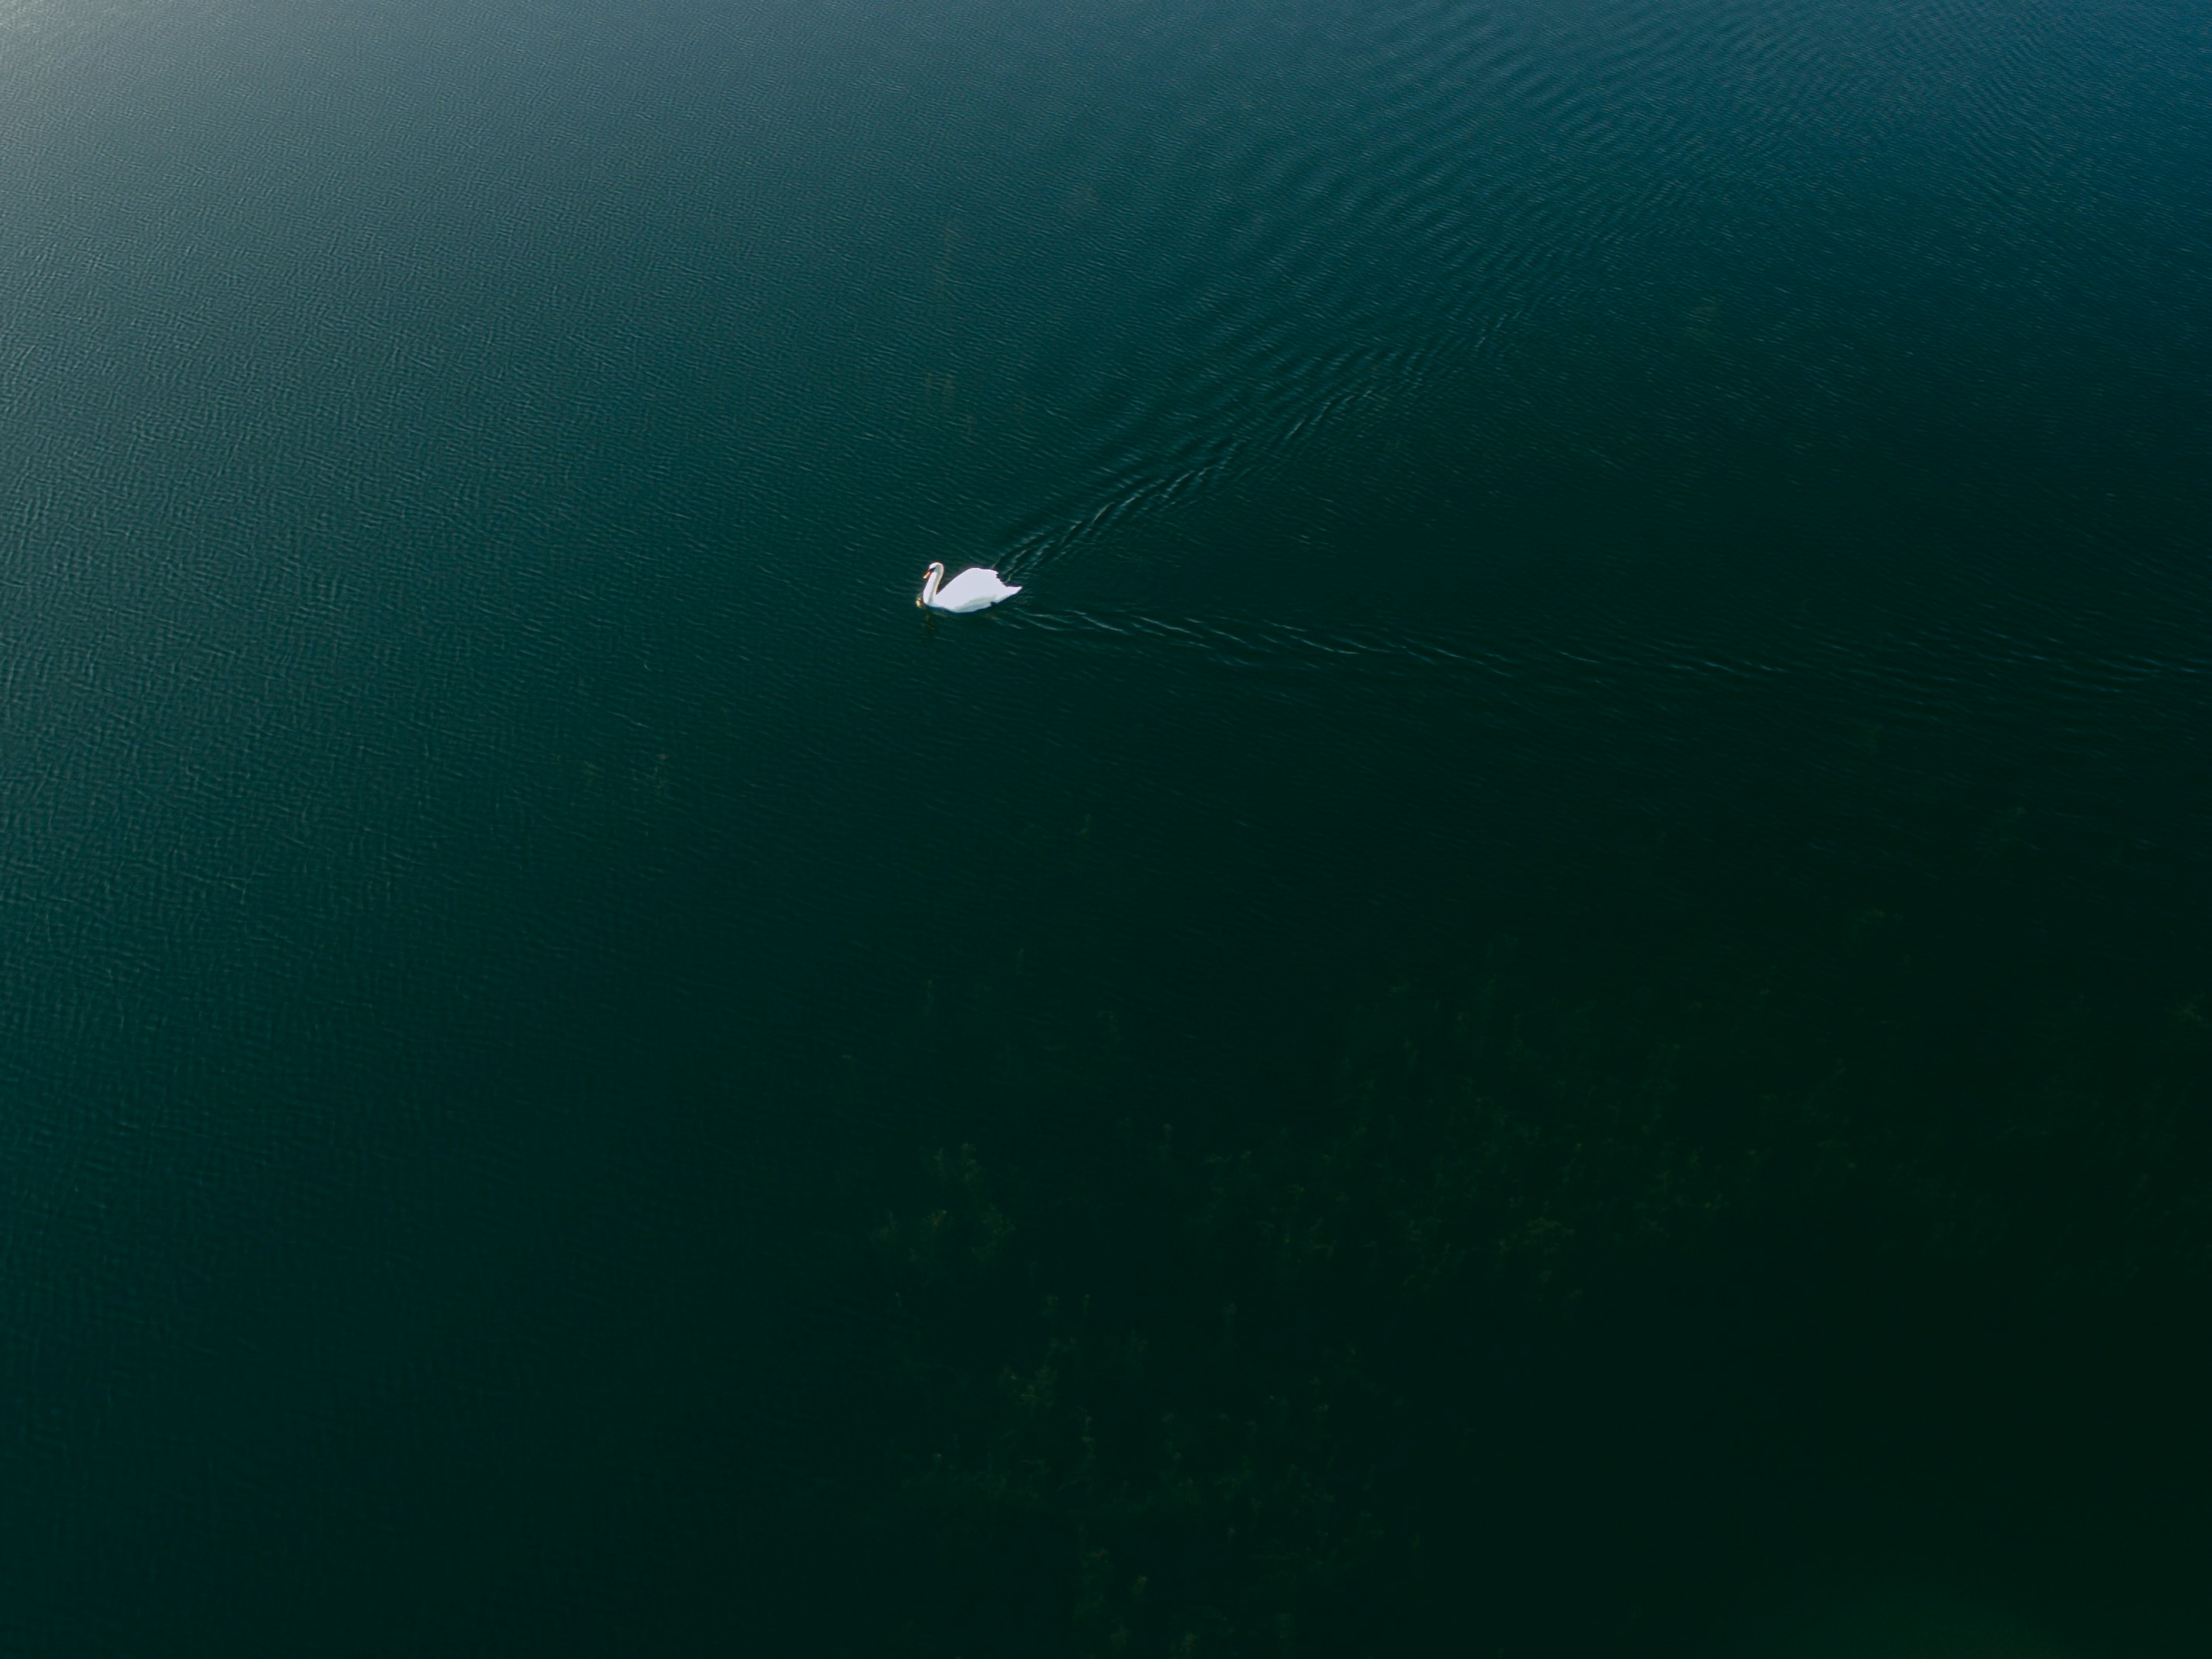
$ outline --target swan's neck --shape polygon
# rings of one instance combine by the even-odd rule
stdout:
[[[925,607],[933,603],[939,591],[942,575],[941,568],[933,567],[927,572],[921,596],[921,603]]]

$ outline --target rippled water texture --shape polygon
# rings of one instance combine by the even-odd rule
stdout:
[[[2083,992],[2164,1010],[2206,992],[2212,597],[2205,542],[2212,303],[2212,37],[2188,5],[1686,0],[855,4],[0,0],[0,1646],[28,1653],[713,1651],[863,1591],[868,1566],[779,1554],[791,1492],[875,1430],[823,1405],[872,1352],[877,1310],[841,1286],[860,1171],[919,1147],[978,1088],[1108,1020],[1158,1091],[1249,1114],[1329,1069],[1348,1012],[1409,975],[1452,979],[1502,931],[1613,987],[1683,959],[1775,960],[1852,917],[1901,917],[1979,1006]],[[984,617],[929,618],[908,603],[929,561],[997,566],[1024,593]],[[953,1005],[987,1011],[972,1046],[921,1049],[912,1035]]]

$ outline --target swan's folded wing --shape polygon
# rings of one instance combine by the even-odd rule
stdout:
[[[936,603],[939,607],[957,611],[981,609],[1021,590],[1002,583],[995,571],[971,567],[941,586]]]

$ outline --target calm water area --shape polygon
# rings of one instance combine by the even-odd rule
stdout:
[[[2201,1654],[2212,1358],[2212,14],[2176,0],[1101,0],[0,1],[0,1651],[19,1654]],[[1024,591],[988,615],[933,617],[911,603],[928,562],[995,567]]]

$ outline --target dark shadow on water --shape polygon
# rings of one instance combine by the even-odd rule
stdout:
[[[1647,953],[1638,970],[1603,974],[1497,935],[1459,966],[1370,988],[1263,1099],[1208,1098],[1139,1062],[1111,1012],[1007,1018],[1004,991],[934,1012],[933,1129],[854,1213],[855,1272],[881,1321],[881,1370],[854,1383],[849,1462],[816,1494],[817,1522],[867,1587],[856,1644],[914,1654],[1804,1652],[2052,1654],[2186,1651],[2212,1437],[2204,1425],[2208,1250],[2212,1228],[2212,1003],[2009,974],[1972,950],[1855,914],[1788,950]]]

